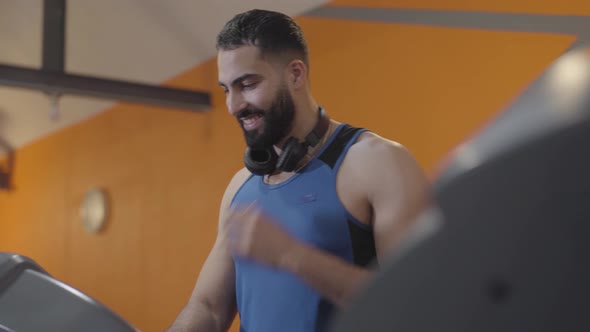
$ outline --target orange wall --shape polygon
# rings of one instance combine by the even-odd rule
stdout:
[[[225,186],[233,174],[241,165],[239,157],[243,151],[241,134],[222,106],[223,102],[216,86],[215,61],[210,61],[173,80],[174,85],[214,91],[214,110],[203,114],[169,111],[135,105],[120,105],[85,122],[44,138],[17,151],[13,191],[0,193],[0,250],[16,252],[32,257],[56,277],[100,300],[144,331],[161,331],[168,326],[187,300],[201,266],[213,242],[217,226],[217,209]],[[79,224],[78,210],[85,191],[94,185],[108,189],[113,208],[110,223],[102,234],[88,235]]]
[[[309,18],[301,18],[301,22],[307,28],[313,62],[311,66],[312,83],[319,101],[331,112],[355,124],[369,128],[384,136],[397,140],[409,148],[430,173],[447,152],[488,121],[536,77],[576,39],[572,36],[459,29]]]
[[[32,257],[55,276],[103,302],[144,331],[160,331],[169,325],[186,301],[215,235],[219,202],[226,184],[240,166],[244,146],[239,128],[226,112],[217,82],[215,63],[214,59],[176,78],[171,84],[213,91],[214,105],[212,112],[201,114],[169,111],[133,105],[120,105],[87,121],[37,141],[17,151],[14,191],[0,193],[0,250],[18,252]],[[371,129],[381,135],[401,142],[412,150],[424,168],[432,173],[436,164],[450,149],[483,124],[542,72],[545,67],[565,50],[575,38],[569,36],[464,30],[306,18],[300,18],[311,48],[312,86],[317,99],[335,119]],[[110,225],[99,235],[87,235],[76,217],[84,193],[90,186],[102,186],[110,192],[113,208]]]
[[[485,1],[463,0],[447,0],[443,1],[439,0],[332,0],[329,4],[337,6],[369,7],[392,8],[424,9],[453,10],[483,11],[540,14],[579,15],[590,15],[590,2],[586,0],[505,0]]]

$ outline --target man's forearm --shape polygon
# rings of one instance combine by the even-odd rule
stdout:
[[[301,278],[311,287],[315,289],[326,298],[339,306],[346,306],[355,295],[369,280],[374,273],[367,269],[350,264],[337,257],[315,248],[300,244],[287,252],[283,258],[279,261],[279,268],[288,271],[297,275]]]
[[[165,332],[225,332],[228,328],[221,326],[220,322],[205,305],[199,303],[195,304],[188,304],[180,313],[172,325]]]

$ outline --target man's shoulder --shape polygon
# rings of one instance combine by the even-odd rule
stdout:
[[[347,155],[360,155],[360,157],[379,157],[380,154],[385,153],[395,153],[404,152],[405,148],[402,144],[396,141],[389,139],[383,137],[371,130],[367,128],[355,126],[348,124],[348,129],[354,132],[362,131],[355,139],[354,136],[347,136],[354,138],[354,141],[347,152]],[[342,123],[338,122],[334,122],[341,126]],[[340,131],[340,135],[344,134]]]
[[[225,192],[223,197],[223,201],[222,205],[226,207],[228,206],[236,193],[239,189],[249,177],[251,174],[248,169],[244,167],[236,172],[231,179],[226,187]]]
[[[245,167],[243,167],[237,171],[234,175],[231,181],[236,180],[238,181],[247,179],[252,173]]]
[[[238,189],[250,176],[252,174],[247,168],[243,167],[234,174],[228,185],[227,191],[234,192],[238,190]]]
[[[399,142],[385,138],[371,131],[368,130],[361,133],[355,143],[350,148],[349,154],[367,162],[371,162],[376,159],[378,160],[387,156],[394,156],[408,153],[407,149]]]
[[[348,164],[347,169],[348,175],[359,180],[355,182],[355,186],[362,188],[368,192],[374,192],[375,190],[391,192],[392,188],[402,188],[410,182],[412,186],[421,187],[425,187],[428,183],[425,175],[418,162],[408,148],[396,141],[382,137],[372,132],[364,132],[358,139],[356,143],[351,148],[345,160]]]
[[[371,187],[377,184],[384,175],[388,176],[393,175],[400,174],[400,170],[410,163],[413,158],[408,150],[400,142],[385,138],[371,131],[364,131],[351,146],[345,156],[340,171],[344,177],[355,179],[356,186],[361,184],[359,183],[369,182]],[[374,181],[369,179],[376,179]]]

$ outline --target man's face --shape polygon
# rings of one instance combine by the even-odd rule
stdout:
[[[231,115],[235,116],[243,130],[247,145],[252,148],[266,148],[278,143],[289,133],[292,128],[295,112],[295,105],[291,94],[284,81],[282,70],[260,56],[258,48],[251,46],[243,46],[233,50],[218,52],[218,63],[219,83],[222,87],[226,95],[226,104]]]

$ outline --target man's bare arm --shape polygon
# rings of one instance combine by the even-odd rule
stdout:
[[[173,324],[167,331],[170,332],[185,332],[226,331],[233,320],[236,311],[233,297],[233,264],[224,249],[222,244],[217,241],[202,268],[191,296],[188,302],[178,316]]]
[[[190,298],[188,302],[167,332],[212,332],[228,330],[236,314],[235,291],[235,273],[231,252],[227,246],[225,221],[231,200],[239,187],[248,175],[247,171],[241,170],[235,175],[225,191],[220,208],[218,234],[214,245],[202,268]]]
[[[408,229],[415,220],[417,215],[430,203],[430,183],[415,159],[406,148],[394,142],[386,142],[376,149],[382,150],[382,161],[372,164],[369,173],[374,172],[382,175],[382,177],[369,177],[367,184],[371,189],[369,199],[373,208],[373,227],[377,252],[380,261],[386,261],[385,258],[391,254],[401,242]],[[389,172],[384,168],[389,168]]]

